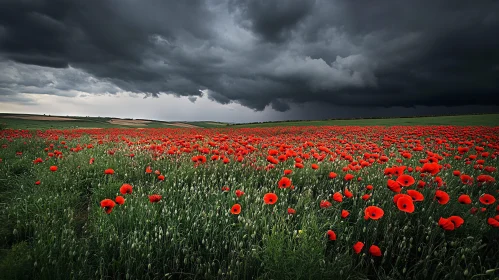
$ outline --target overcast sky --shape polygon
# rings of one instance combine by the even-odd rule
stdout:
[[[0,0],[0,112],[36,113],[144,118],[167,120],[205,120],[243,122],[289,119],[307,119],[493,112],[499,111],[499,1],[440,0],[436,1],[395,0],[391,1],[313,0],[216,0],[206,1],[182,0]]]

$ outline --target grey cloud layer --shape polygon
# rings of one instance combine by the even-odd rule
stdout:
[[[75,91],[94,93],[129,91],[154,96],[165,93],[188,97],[193,102],[205,92],[211,100],[224,104],[236,102],[255,110],[263,110],[267,105],[278,111],[287,111],[292,103],[318,103],[352,107],[499,105],[499,40],[495,34],[499,28],[499,1],[369,1],[287,0],[168,1],[98,0],[77,1],[61,0],[3,0],[0,4],[0,56],[7,60],[0,61],[0,94],[4,100],[14,100],[17,92],[65,95]]]

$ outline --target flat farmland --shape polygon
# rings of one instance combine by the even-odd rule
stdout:
[[[250,128],[212,124],[216,128],[123,128],[27,130],[0,130],[0,231],[1,243],[0,270],[2,279],[493,279],[499,272],[499,226],[498,185],[499,127],[446,125],[366,126],[341,125],[256,127]]]

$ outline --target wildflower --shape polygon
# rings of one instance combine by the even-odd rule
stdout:
[[[359,241],[359,243],[358,241],[355,245],[354,243],[353,249],[356,254],[359,254],[364,246],[364,243],[363,243]]]
[[[464,194],[460,196],[459,195],[458,201],[459,203],[464,204],[471,204],[471,202],[472,202],[470,197],[469,196],[469,195]]]
[[[424,200],[424,198],[423,194],[415,190],[408,190],[407,193],[410,197],[411,196],[414,201],[418,201],[419,202]]]
[[[290,179],[286,177],[282,177],[279,181],[278,183],[278,187],[281,188],[288,188],[290,187],[292,182],[291,181]]]
[[[328,239],[332,241],[335,241],[336,239],[336,235],[334,231],[332,230],[328,230],[327,233]]]
[[[108,175],[112,175],[116,172],[112,169],[106,169],[104,172],[104,174]]]
[[[124,195],[129,194],[133,193],[132,192],[132,186],[129,184],[123,184],[120,188],[120,193]]]
[[[346,210],[342,210],[341,213],[341,217],[343,218],[347,218],[350,214],[350,212]]]
[[[118,196],[115,198],[115,202],[120,205],[124,204],[125,202],[125,200],[123,196]]]
[[[267,204],[272,205],[276,203],[278,199],[278,196],[276,194],[272,193],[267,193],[266,195],[265,193],[263,200],[264,198],[264,203]]]
[[[412,176],[403,174],[405,175],[403,175],[399,176],[396,181],[398,184],[404,187],[408,187],[414,184],[415,182],[414,178]]]
[[[413,213],[415,209],[412,197],[411,197],[407,195],[401,194],[396,201],[396,204],[399,210],[405,212],[409,213]]]
[[[369,252],[372,256],[379,257],[383,254],[382,253],[379,247],[375,245],[371,245],[369,249]]]
[[[343,197],[341,193],[337,192],[335,194],[334,192],[333,199],[333,200],[337,202],[341,202],[343,201]]]
[[[496,200],[495,197],[489,194],[485,194],[483,195],[479,198],[479,200],[480,202],[485,205],[491,205],[491,204],[495,203]]]
[[[110,214],[115,206],[115,202],[113,200],[109,199],[105,199],[100,202],[101,208],[104,208],[105,212],[108,214]]]
[[[162,198],[162,196],[158,194],[154,194],[149,196],[149,200],[151,203],[155,203],[159,202]]]
[[[235,194],[238,198],[245,194],[244,192],[238,189],[238,190],[235,191]]]
[[[236,215],[240,214],[241,210],[241,205],[239,204],[234,204],[231,208],[231,214]]]
[[[441,204],[443,205],[447,204],[450,199],[448,194],[446,192],[439,190],[437,190],[435,195],[435,199]]]
[[[368,219],[379,220],[382,216],[383,218],[384,213],[383,209],[379,207],[375,206],[368,206],[364,212],[366,221]]]
[[[345,187],[344,192],[345,197],[350,198],[354,197],[353,196],[352,192],[351,192],[347,189]]]
[[[322,200],[320,203],[320,208],[328,208],[333,205],[328,201],[326,200]]]

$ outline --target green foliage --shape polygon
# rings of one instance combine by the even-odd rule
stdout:
[[[239,128],[246,127],[263,127],[286,126],[394,126],[437,125],[475,126],[497,126],[499,123],[499,114],[485,114],[481,115],[469,115],[447,116],[421,117],[393,118],[375,118],[339,120],[298,121],[272,122],[257,123],[234,125],[230,126]]]
[[[418,203],[414,214],[400,213],[393,202],[393,193],[386,188],[386,178],[381,175],[384,167],[398,164],[393,158],[385,165],[376,165],[358,173],[364,181],[343,182],[342,164],[337,161],[322,161],[319,170],[295,169],[291,176],[295,190],[276,188],[284,169],[293,169],[293,160],[280,163],[274,170],[259,171],[234,161],[228,164],[214,161],[194,168],[190,154],[167,155],[159,160],[152,160],[150,150],[130,148],[125,142],[108,142],[98,146],[95,139],[86,136],[76,139],[66,139],[68,147],[93,143],[95,148],[72,153],[57,141],[39,138],[19,139],[8,142],[2,139],[0,144],[8,143],[8,147],[0,150],[0,197],[1,277],[9,279],[178,279],[421,279],[486,279],[495,273],[499,256],[498,231],[485,223],[485,214],[472,215],[469,211],[470,206],[456,203],[457,196],[465,192],[475,200],[484,193],[495,193],[498,184],[483,185],[479,188],[464,185],[448,169],[441,172],[453,202],[442,207],[433,200],[434,188],[420,189],[426,199]],[[133,193],[125,196],[126,204],[116,206],[110,215],[105,214],[99,203],[105,198],[115,199],[123,182],[133,185]],[[326,209],[319,209],[319,202],[346,187],[355,193],[355,197]],[[465,225],[458,230],[447,233],[437,226],[438,217],[460,214],[465,220]],[[384,218],[376,221],[363,219],[365,205],[377,205],[385,210]],[[48,158],[43,149],[52,143],[65,154],[63,159]],[[451,168],[473,175],[481,173],[471,165],[456,161]],[[275,192],[280,200],[274,205],[263,205],[262,198],[266,192]],[[375,196],[367,201],[361,200],[367,183],[375,186]],[[146,166],[159,170],[167,178],[160,182],[155,175],[143,172]],[[383,257],[371,257],[367,251],[373,243],[382,249]],[[357,240],[366,244],[361,254],[354,254],[351,247]],[[242,213],[236,217],[228,211],[234,203],[242,204]],[[148,196],[152,194],[159,194],[164,197],[159,203],[149,203]],[[399,163],[410,166],[418,166],[417,156]],[[326,230],[335,230],[337,241],[327,240]],[[340,216],[341,209],[348,209],[351,215],[344,220]],[[329,170],[339,173],[336,180],[327,179]],[[260,154],[255,164],[262,166],[268,164]],[[247,193],[239,199],[233,194],[237,188]],[[113,175],[104,175],[103,171],[111,167],[117,172]],[[44,162],[36,165],[32,162],[35,157],[42,157]],[[296,215],[287,215],[288,206],[296,209]],[[52,165],[58,165],[57,173],[47,170]],[[232,189],[228,192],[220,191],[225,184]],[[389,147],[386,152],[397,152],[397,147]],[[107,154],[110,149],[117,151],[114,155]],[[128,157],[132,150],[136,157]],[[92,156],[96,162],[88,164]]]
[[[31,269],[33,266],[32,262],[29,260],[30,254],[30,250],[29,246],[27,242],[24,241],[13,245],[10,250],[2,250],[4,251],[0,260],[0,279],[10,280],[23,279],[30,279]]]

